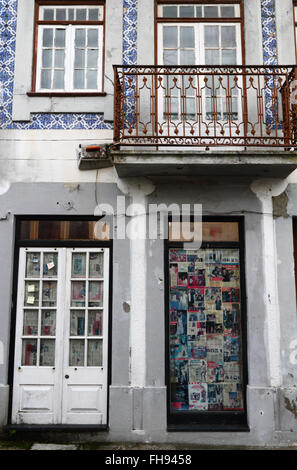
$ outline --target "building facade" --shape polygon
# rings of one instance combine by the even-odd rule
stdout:
[[[296,8],[292,0],[179,1],[153,0],[60,1],[52,0],[0,0],[1,50],[0,253],[1,268],[0,351],[0,423],[2,429],[73,431],[88,439],[214,445],[289,446],[297,443],[297,335],[295,271],[297,199],[296,112]],[[194,235],[202,235],[202,245],[175,233],[176,213],[179,218],[188,210]],[[194,218],[202,209],[202,218]]]

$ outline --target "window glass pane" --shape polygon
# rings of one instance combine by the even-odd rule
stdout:
[[[205,6],[204,9],[204,17],[207,18],[215,18],[219,16],[218,13],[218,7],[216,6]]]
[[[103,282],[101,281],[90,281],[89,284],[89,302],[88,306],[91,307],[103,307]]]
[[[38,334],[38,310],[24,310],[23,331],[23,335],[26,336],[34,335],[37,336]]]
[[[85,282],[81,281],[73,281],[71,285],[71,306],[74,307],[84,307],[85,305],[85,297],[86,293]]]
[[[214,26],[210,25],[212,26],[206,26],[204,27],[205,41],[205,46],[212,47],[218,47],[219,45],[219,28],[218,26]]]
[[[103,334],[103,312],[101,311],[94,311],[92,310],[88,312],[88,335],[91,336],[102,336]]]
[[[65,30],[63,29],[56,29],[55,34],[55,46],[58,47],[65,47]]]
[[[103,258],[103,253],[90,253],[89,258],[89,276],[90,278],[99,277],[103,277],[103,262],[104,256]]]
[[[220,59],[219,50],[215,49],[206,49],[205,52],[205,61],[206,65],[220,65]]]
[[[57,276],[58,266],[58,257],[57,253],[44,253],[43,268],[43,277],[55,277]]]
[[[58,8],[57,10],[56,8],[56,20],[60,20],[62,21],[66,20],[66,9],[62,9]]]
[[[97,71],[92,70],[88,70],[87,73],[87,88],[90,89],[97,89]]]
[[[225,46],[235,47],[236,45],[236,31],[235,26],[223,26],[221,32],[222,42],[222,44],[223,48]]]
[[[54,71],[54,75],[53,88],[56,89],[64,89],[64,70],[56,70]]]
[[[26,281],[25,284],[25,288],[24,305],[28,307],[38,307],[39,303],[39,282],[30,281]]]
[[[222,52],[222,65],[236,65],[236,50],[234,49],[223,49]]]
[[[36,366],[37,364],[37,340],[33,340],[25,339],[22,344],[22,365],[25,366]]]
[[[177,7],[175,6],[164,6],[163,9],[163,17],[174,18],[176,18],[178,16],[177,11]]]
[[[195,51],[191,50],[182,50],[180,53],[180,65],[195,65]]]
[[[40,366],[54,366],[55,364],[55,340],[41,339],[40,342]]]
[[[69,366],[72,367],[83,367],[84,365],[84,340],[70,340],[69,355]]]
[[[88,50],[87,55],[87,64],[88,68],[97,68],[98,56],[98,51],[96,50]]]
[[[60,239],[61,231],[61,225],[59,221],[49,221],[41,220],[43,221],[39,221],[39,228],[38,239],[45,240],[56,240]]]
[[[177,55],[177,51],[167,50],[166,49],[163,53],[163,59],[164,65],[177,65],[178,63]]]
[[[96,7],[96,9],[89,9],[89,20],[92,21],[97,21],[99,17],[99,11]]]
[[[234,6],[221,6],[221,16],[226,18],[230,18],[235,17],[235,15]]]
[[[71,311],[70,318],[70,336],[84,336],[85,334],[85,311],[83,310],[78,310],[74,311]]]
[[[86,276],[86,253],[73,253],[72,256],[72,267],[71,276],[74,278],[82,278]]]
[[[77,68],[84,68],[85,66],[85,50],[83,49],[75,49],[75,58],[74,67]]]
[[[187,17],[194,17],[194,6],[180,6],[180,17],[184,18]]]
[[[39,277],[40,277],[40,253],[27,253],[26,256],[26,277],[30,278]]]
[[[87,10],[85,9],[77,9],[76,15],[76,19],[81,21],[85,21],[87,18]]]
[[[98,30],[94,29],[88,29],[88,47],[98,47]]]
[[[86,41],[86,30],[84,29],[76,29],[75,34],[75,46],[80,47],[85,47]]]
[[[181,27],[180,30],[180,46],[183,47],[189,47],[194,48],[195,46],[195,37],[194,28],[192,27]]]
[[[175,26],[167,26],[163,28],[163,46],[167,48],[176,48],[177,46],[177,27]]]
[[[68,240],[95,240],[95,233],[96,221],[84,220],[61,221],[59,220],[22,220],[20,224],[20,240],[57,240],[61,239]],[[48,272],[48,277],[53,276],[49,270]]]
[[[98,367],[102,366],[102,340],[88,340],[88,349],[87,366],[92,367]]]
[[[57,298],[57,282],[55,281],[45,281],[43,282],[42,293],[42,306],[45,307],[54,307],[56,306]]]
[[[52,68],[52,50],[50,49],[43,49],[42,54],[42,67]]]
[[[55,53],[55,59],[54,66],[58,68],[63,68],[64,66],[64,50],[56,50]]]
[[[44,29],[43,32],[43,46],[46,47],[51,47],[53,44],[53,29]]]
[[[46,89],[50,89],[51,87],[51,71],[49,70],[42,70],[41,73],[41,88]]]
[[[196,17],[201,18],[202,16],[202,6],[197,6],[196,9]]]
[[[186,118],[187,120],[191,120],[195,119],[196,113],[196,103],[195,99],[186,98]]]
[[[72,8],[70,9],[68,9],[68,20],[74,20],[74,9]]]
[[[89,222],[87,221],[71,221],[70,223],[69,234],[69,238],[72,239],[76,239],[80,240],[93,238],[93,232],[91,235],[90,231]]]
[[[239,241],[239,237],[238,222],[203,222],[202,228],[203,230],[203,241],[207,241],[220,242],[222,241],[237,242]]]
[[[50,21],[54,20],[54,9],[44,9],[43,19],[46,20]]]
[[[203,242],[239,242],[239,231],[237,222],[202,222],[202,238]],[[183,238],[173,238],[174,233],[173,230],[173,223],[169,221],[169,240],[174,241],[183,241]],[[190,226],[191,233],[195,230],[200,230],[201,226],[201,222],[192,222]],[[196,223],[196,228],[194,227]],[[210,100],[208,100],[210,104]]]
[[[77,89],[83,89],[85,88],[84,79],[84,71],[82,70],[75,70],[74,73],[74,88]]]
[[[41,336],[55,336],[56,332],[56,311],[54,310],[42,310],[41,319]]]

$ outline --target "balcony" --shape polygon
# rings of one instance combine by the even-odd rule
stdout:
[[[290,66],[114,66],[114,137],[112,159],[120,176],[188,174],[198,174],[203,175],[216,174],[285,177],[297,168],[297,107],[296,103],[297,87],[297,67]]]

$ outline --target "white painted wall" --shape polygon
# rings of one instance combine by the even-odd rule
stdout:
[[[113,168],[108,168],[96,171],[97,170],[82,171],[78,170],[77,159],[77,150],[80,144],[84,145],[93,144],[108,144],[112,142],[113,131],[101,130],[94,130],[90,131],[84,130],[2,130],[0,134],[0,190],[15,182],[92,182],[96,181],[115,182],[115,173]]]

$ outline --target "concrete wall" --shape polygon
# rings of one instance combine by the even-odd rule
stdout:
[[[140,345],[143,338],[145,347],[144,379],[140,386],[137,381],[142,376],[135,362],[135,354],[142,355],[140,346],[135,350],[131,349],[131,320],[138,308],[142,308],[137,297],[133,297],[132,268],[134,281],[143,275],[143,263],[136,268],[130,263],[135,249],[134,240],[114,241],[112,347],[112,377],[110,391],[110,432],[103,438],[109,440],[122,440],[201,443],[211,445],[231,443],[235,445],[269,445],[287,444],[296,440],[294,408],[297,378],[295,365],[291,363],[292,343],[296,336],[296,316],[293,265],[291,218],[278,217],[275,222],[278,264],[277,274],[279,283],[280,343],[275,345],[268,321],[271,317],[263,283],[267,277],[267,265],[262,257],[265,252],[265,216],[259,189],[268,184],[264,181],[257,182],[257,192],[253,181],[233,183],[212,178],[203,182],[189,178],[154,183],[148,192],[146,181],[141,181],[139,187],[148,203],[202,203],[204,215],[217,215],[244,214],[245,222],[246,254],[245,267],[247,289],[248,373],[248,416],[250,433],[168,433],[166,429],[166,405],[164,340],[165,336],[164,311],[164,284],[163,241],[146,241],[145,272],[145,284],[140,286],[140,293],[146,300],[144,312],[145,330],[139,329],[134,341]],[[71,213],[77,215],[93,214],[95,203],[95,184],[80,183],[79,188],[69,184],[15,183],[0,198],[0,214],[6,214],[8,207],[11,212],[9,219],[0,222],[1,234],[0,262],[6,275],[0,285],[1,304],[1,335],[0,340],[4,347],[3,362],[0,366],[0,387],[2,418],[4,423],[7,412],[7,376],[10,323],[11,293],[13,269],[14,214],[70,214],[62,205],[71,198],[74,209]],[[113,183],[97,185],[98,202],[108,202],[116,207],[116,195],[123,195],[123,182],[118,182],[119,187]],[[275,358],[270,351],[276,346],[282,359],[279,370],[281,380],[279,386],[273,385],[271,372]],[[288,189],[290,215],[295,215],[297,210],[295,188],[292,184]],[[133,194],[131,190],[126,194],[129,201]],[[98,436],[86,436],[91,439],[98,439]],[[131,186],[133,182],[129,180],[124,183]],[[272,189],[274,182],[269,182]],[[272,212],[269,216],[272,221]]]

